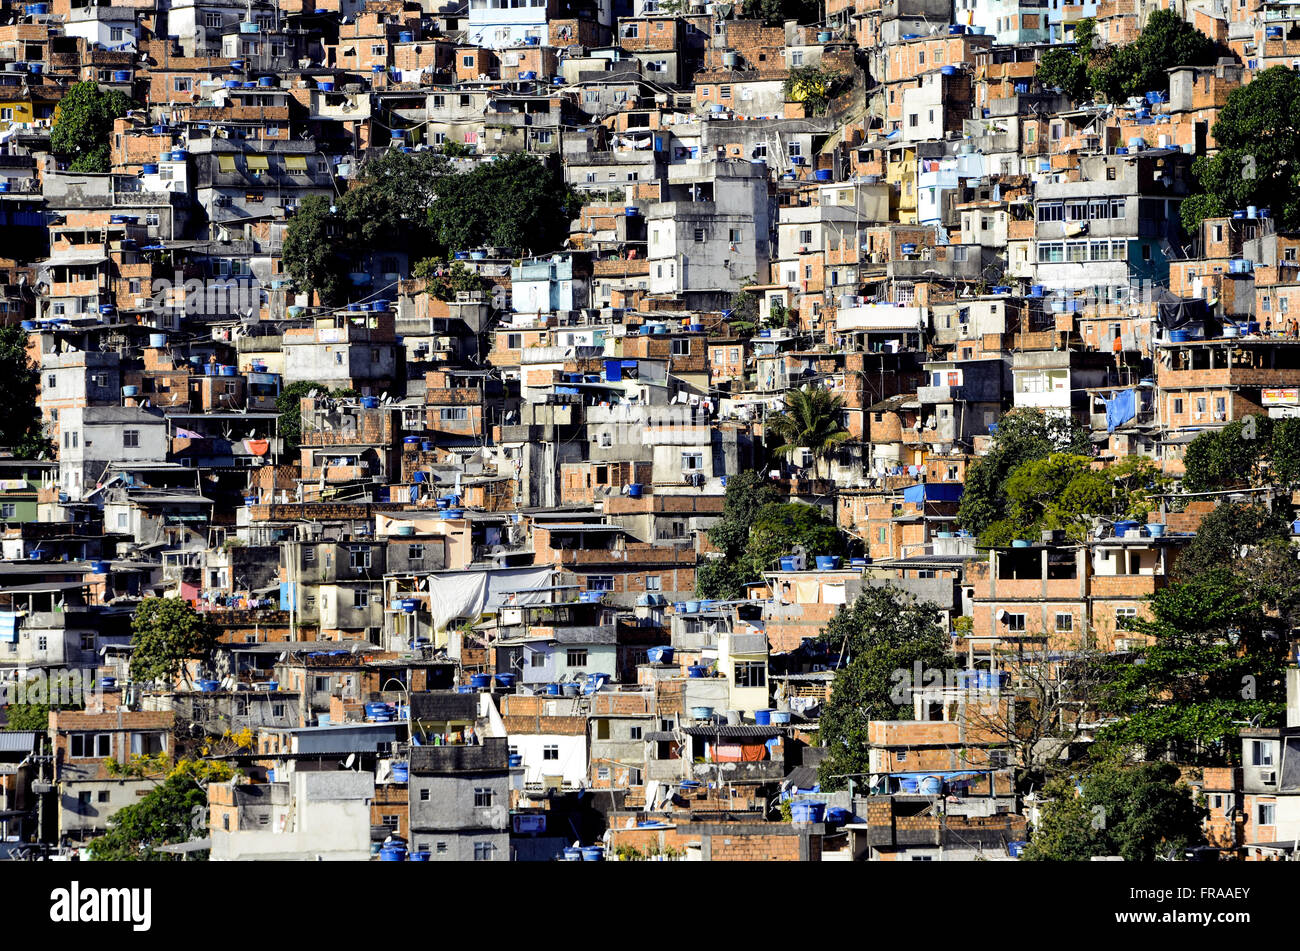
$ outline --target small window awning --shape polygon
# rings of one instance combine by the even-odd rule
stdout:
[[[269,167],[269,163],[267,157],[263,155],[247,155],[246,160],[247,168],[251,171],[266,171]]]
[[[232,155],[219,155],[218,159],[220,171],[225,172],[234,172],[236,169],[235,157]]]
[[[284,162],[286,170],[293,172],[307,172],[306,156],[296,155],[285,156]]]

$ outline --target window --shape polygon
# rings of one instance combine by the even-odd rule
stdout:
[[[413,544],[408,547],[408,561],[413,562],[419,562],[424,560],[425,552],[425,548],[423,544]]]
[[[474,790],[474,806],[478,808],[485,808],[493,806],[495,799],[495,795],[494,790],[488,787],[476,787]]]
[[[705,229],[701,228],[695,228],[693,232],[694,241],[697,243],[701,243],[705,241],[706,237]]]
[[[354,606],[358,608],[365,608],[369,606],[370,602],[370,593],[368,589],[357,589],[354,595]]]
[[[495,846],[490,842],[476,842],[474,845],[474,861],[491,861]]]
[[[734,683],[736,687],[763,687],[766,683],[766,663],[759,661],[747,661],[734,664]]]
[[[475,55],[464,55],[462,58],[462,66],[465,68],[471,68],[475,66]]]
[[[1260,767],[1270,767],[1274,765],[1273,746],[1272,742],[1257,740],[1251,740],[1251,756],[1250,765]]]
[[[349,546],[349,564],[352,569],[369,569],[371,566],[371,549],[367,546]]]
[[[546,666],[546,654],[540,651],[534,651],[530,653],[530,668],[540,668]]]
[[[214,28],[219,29],[222,25],[222,17],[220,13],[204,13],[204,26],[211,29]]]
[[[692,341],[688,338],[684,339],[672,339],[672,353],[676,356],[683,356],[690,355],[691,351],[691,345]]]
[[[643,727],[639,726],[634,726],[629,728],[629,739],[634,740],[641,740],[643,737]]]
[[[600,576],[595,575],[587,577],[587,591],[601,591],[608,592],[614,590],[614,581],[613,576]]]
[[[543,746],[543,761],[558,761],[559,757],[559,750],[558,745],[552,744]]]
[[[683,472],[688,472],[701,471],[703,468],[703,453],[699,452],[684,452],[682,455],[682,468]]]
[[[587,649],[568,649],[566,652],[566,662],[569,667],[585,667],[588,663],[588,653]]]
[[[1257,811],[1258,815],[1257,820],[1257,824],[1263,826],[1271,826],[1275,824],[1275,803],[1259,803]]]
[[[123,444],[124,448],[138,448],[140,444],[140,431],[133,429],[125,429],[123,432]]]
[[[1021,613],[1013,614],[1007,613],[1004,618],[1004,622],[1008,630],[1014,632],[1021,632],[1025,631],[1025,614]]]
[[[657,575],[647,575],[645,578],[645,589],[648,591],[661,591],[662,578]],[[680,523],[673,523],[676,525],[680,525]]]
[[[1073,625],[1073,618],[1072,614],[1066,613],[1057,613],[1055,616],[1055,630],[1059,633],[1068,633],[1072,631]]]
[[[1117,629],[1126,629],[1130,620],[1136,617],[1138,610],[1134,607],[1125,607],[1115,609],[1115,623]]]
[[[440,409],[439,417],[441,421],[445,422],[452,421],[468,421],[468,407],[445,407]]]
[[[1181,398],[1173,398],[1173,415],[1181,415],[1184,411],[1184,400]]]
[[[314,690],[317,692],[327,692],[330,690],[331,680],[330,676],[316,676],[314,679]]]
[[[108,733],[87,734],[72,734],[69,738],[69,757],[74,758],[106,758],[112,756],[112,735]]]
[[[386,830],[390,833],[395,833],[399,831],[400,825],[400,818],[398,814],[385,814],[381,816],[381,823]]]
[[[16,503],[0,503],[0,519],[8,520],[16,517]]]
[[[142,732],[131,734],[130,743],[132,755],[157,755],[167,752],[167,734],[163,732]]]
[[[173,91],[179,93],[190,93],[192,90],[192,79],[189,77],[175,77],[173,80]]]

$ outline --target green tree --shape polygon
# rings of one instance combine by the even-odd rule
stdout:
[[[52,672],[43,678],[34,678],[25,682],[21,690],[17,691],[5,708],[6,721],[5,729],[12,731],[32,731],[44,733],[49,728],[49,714],[51,710],[77,710],[85,708],[82,701],[63,704],[56,701],[66,694],[58,679],[63,675]],[[51,696],[56,702],[51,703]]]
[[[773,452],[776,456],[789,457],[801,449],[806,449],[813,455],[816,473],[820,476],[820,463],[835,451],[838,446],[852,437],[842,424],[843,398],[820,387],[788,390],[785,396],[785,408],[767,420],[765,428],[767,433],[779,441]]]
[[[1021,854],[1022,861],[1088,861],[1091,857],[1111,854],[1103,837],[1094,826],[1094,815],[1072,784],[1063,780],[1053,780],[1042,790],[1047,802],[1041,807],[1039,825],[1033,831],[1029,844]]]
[[[513,153],[504,158],[479,164],[468,172],[443,176],[437,183],[437,199],[429,210],[429,221],[436,239],[442,247],[457,250],[489,245],[537,253],[546,253],[558,249],[568,236],[572,213],[582,206],[582,200],[564,180],[557,162],[543,160],[526,153]]]
[[[176,765],[156,787],[138,801],[117,811],[108,819],[108,833],[91,841],[89,845],[93,861],[180,861],[182,856],[157,851],[161,845],[182,843],[201,836],[207,825],[208,805],[207,784],[228,781],[235,773],[226,763],[185,759]]]
[[[398,149],[390,149],[364,163],[361,170],[361,180],[381,198],[404,224],[404,229],[424,235],[424,240],[430,240],[428,217],[428,209],[435,202],[440,181],[453,172],[447,156],[428,151],[406,153]]]
[[[1300,74],[1286,66],[1274,66],[1256,75],[1252,81],[1233,90],[1211,129],[1217,149],[1214,155],[1198,157],[1192,168],[1201,192],[1183,201],[1180,211],[1183,227],[1193,234],[1205,218],[1223,216],[1236,209],[1258,204],[1270,208],[1279,231],[1300,228],[1300,165],[1295,157],[1300,154]]]
[[[1273,445],[1273,420],[1266,416],[1252,415],[1229,423],[1220,430],[1203,432],[1189,443],[1184,454],[1183,488],[1191,493],[1231,487],[1260,486],[1270,481],[1268,462]],[[1295,429],[1288,429],[1290,435]]]
[[[1016,538],[1030,538],[1043,529],[1062,529],[1077,541],[1085,541],[1097,518],[1109,521],[1124,519],[1143,520],[1155,508],[1153,495],[1167,482],[1151,460],[1133,456],[1109,467],[1093,468],[1089,457],[1063,453],[1053,453],[1042,459],[1030,460],[1012,470],[1005,483],[1009,517],[991,525],[979,538],[984,546],[1003,545]]]
[[[1071,419],[1048,414],[1038,409],[1017,409],[1004,414],[998,422],[991,449],[969,465],[958,516],[961,526],[981,536],[993,523],[1008,518],[1010,505],[1005,492],[1005,483],[1011,472],[1024,463],[1044,458],[1057,451],[1081,456],[1091,451],[1087,433]]]
[[[30,731],[43,732],[48,729],[50,705],[46,703],[36,703],[26,702],[9,704],[6,708],[6,720],[5,729],[12,731]]]
[[[1300,418],[1293,417],[1273,421],[1272,432],[1269,449],[1270,470],[1273,483],[1289,488],[1293,488],[1300,484]]]
[[[798,502],[769,504],[758,510],[752,523],[745,551],[744,559],[749,565],[756,581],[764,570],[773,570],[780,556],[791,552],[796,547],[802,548],[808,557],[842,554],[844,550],[843,536],[818,507]]]
[[[1061,47],[1053,47],[1043,52],[1035,71],[1035,79],[1046,88],[1058,87],[1072,99],[1077,101],[1091,98],[1092,88],[1089,80],[1087,63],[1079,52]]]
[[[454,301],[460,292],[485,292],[490,287],[490,283],[460,261],[454,261],[449,265],[445,259],[429,257],[418,261],[412,269],[412,277],[424,280],[426,285],[426,293],[437,300]]]
[[[299,289],[318,294],[322,302],[330,306],[345,302],[348,289],[348,257],[341,235],[344,229],[326,197],[313,195],[302,199],[287,226],[282,251],[282,264]]]
[[[1230,501],[1222,503],[1203,518],[1191,542],[1184,548],[1175,564],[1175,575],[1183,581],[1225,567],[1238,571],[1240,564],[1240,552],[1243,546],[1256,546],[1270,541],[1289,542],[1290,527],[1282,516],[1258,504],[1244,504]]]
[[[744,557],[751,526],[760,510],[778,500],[779,495],[774,486],[758,472],[748,469],[728,478],[722,516],[708,531],[709,542],[721,552],[720,557],[709,557],[701,561],[696,567],[696,592],[703,598],[735,599],[743,596],[744,584],[758,579],[751,574],[749,564]]]
[[[93,80],[73,83],[57,105],[55,121],[51,131],[51,149],[55,154],[68,161],[69,170],[76,172],[108,172],[111,167],[110,143],[114,120],[123,117],[134,105],[130,98],[117,90],[101,90]]]
[[[820,15],[819,5],[813,0],[758,0],[754,15],[768,26],[782,26],[786,20],[795,20],[803,24],[816,22]]]
[[[18,458],[31,458],[41,451],[52,452],[52,448],[44,436],[37,401],[39,386],[39,367],[30,357],[27,351],[28,335],[19,325],[0,326],[0,405],[4,411],[0,416],[0,446],[9,447]]]
[[[313,381],[297,381],[283,388],[276,398],[276,406],[278,414],[278,433],[283,441],[286,458],[294,458],[297,454],[302,438],[302,419],[301,402],[313,389],[323,392],[327,391],[325,387]]]
[[[708,531],[709,540],[729,560],[736,560],[742,555],[749,538],[750,528],[760,509],[778,501],[779,494],[774,485],[759,472],[752,469],[746,469],[728,478],[722,516]]]
[[[1130,766],[1103,763],[1083,779],[1081,796],[1067,783],[1054,784],[1049,791],[1055,798],[1044,806],[1042,819],[1022,857],[1030,861],[1084,861],[1096,856],[1119,854],[1129,862],[1149,862],[1161,856],[1180,855],[1185,849],[1205,843],[1201,824],[1208,812],[1193,800],[1190,789],[1182,782],[1179,768],[1169,763],[1146,763]]]
[[[788,72],[783,87],[783,93],[786,100],[805,104],[813,116],[824,116],[830,103],[848,89],[851,84],[851,78],[838,71],[826,69],[819,65],[792,67]]]
[[[216,633],[205,617],[185,601],[178,598],[149,597],[141,601],[132,619],[132,650],[129,669],[133,679],[148,682],[160,679],[171,683],[183,670],[185,661],[196,658],[208,662],[218,642]]]
[[[760,296],[747,288],[756,281],[756,276],[750,275],[739,282],[742,289],[734,293],[730,300],[728,310],[723,314],[730,328],[742,338],[750,338],[758,328],[760,320]]]
[[[764,571],[773,569],[779,557],[801,546],[809,558],[819,554],[841,554],[844,550],[844,537],[818,508],[801,503],[779,503],[777,491],[756,472],[748,470],[729,478],[722,517],[709,531],[709,539],[721,552],[720,557],[705,558],[696,567],[696,590],[701,597],[731,599],[743,597],[745,584],[761,581]]]
[[[1122,718],[1098,732],[1098,748],[1124,753],[1137,749],[1149,760],[1167,755],[1181,763],[1196,765],[1227,765],[1239,758],[1238,729],[1247,720],[1271,726],[1279,722],[1285,708],[1284,668],[1287,661],[1287,642],[1278,632],[1278,621],[1268,618],[1251,585],[1236,576],[1230,568],[1221,567],[1163,588],[1150,598],[1152,619],[1130,619],[1128,629],[1153,639],[1152,645],[1137,651],[1137,660],[1116,657],[1111,663],[1111,679],[1107,685],[1105,706]]]
[[[819,768],[820,786],[828,791],[845,787],[847,775],[870,773],[868,727],[872,720],[913,719],[914,713],[911,690],[917,663],[923,671],[944,670],[956,666],[950,651],[950,638],[939,609],[933,603],[916,601],[906,593],[888,586],[867,588],[852,605],[833,617],[818,640],[839,651],[842,659],[820,719],[820,738],[828,751]]]
[[[1218,47],[1210,38],[1170,10],[1157,10],[1152,13],[1137,40],[1125,46],[1111,48],[1106,55],[1099,56],[1089,75],[1090,84],[1113,102],[1152,91],[1167,91],[1169,87],[1168,69],[1178,66],[1199,66],[1212,64],[1218,56]]]

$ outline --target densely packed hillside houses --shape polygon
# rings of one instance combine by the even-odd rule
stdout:
[[[1291,169],[1300,148],[1300,13],[1277,0],[467,0],[129,0],[5,3],[0,18],[0,696],[0,854],[13,858],[425,861],[1281,860],[1300,842],[1300,561],[1300,185]]]

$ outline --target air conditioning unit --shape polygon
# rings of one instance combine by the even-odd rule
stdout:
[[[1259,772],[1259,779],[1261,783],[1268,784],[1274,784],[1276,781],[1276,770],[1269,770]]]

